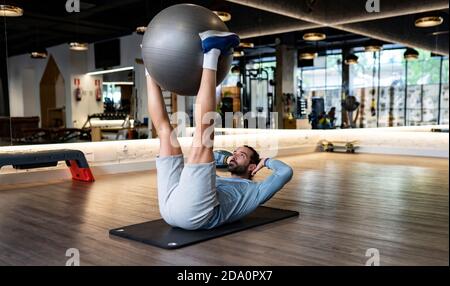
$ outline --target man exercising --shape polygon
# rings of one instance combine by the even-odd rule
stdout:
[[[220,54],[228,53],[239,44],[239,37],[233,33],[213,31],[200,32],[204,57],[201,84],[196,98],[195,113],[195,119],[196,127],[190,152],[185,166],[181,148],[169,120],[160,87],[147,73],[148,106],[151,119],[160,139],[160,152],[156,160],[158,196],[160,212],[164,220],[172,226],[190,230],[199,229],[209,229],[238,220],[252,212],[260,205],[266,202],[292,178],[292,168],[278,160],[267,158],[260,158],[258,153],[250,146],[243,146],[238,148],[229,156],[213,152],[213,122],[204,119],[208,113],[214,112],[216,107],[215,97],[217,64]],[[273,170],[273,174],[262,182],[258,183],[250,180],[263,166]],[[233,177],[229,178],[216,176],[216,164],[226,164]]]

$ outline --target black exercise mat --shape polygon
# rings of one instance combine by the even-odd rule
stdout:
[[[167,249],[174,249],[183,247],[236,232],[291,217],[300,215],[295,211],[284,210],[266,207],[258,207],[254,212],[241,220],[209,230],[197,230],[191,231],[173,227],[167,224],[163,219],[137,224],[115,229],[109,231],[109,234]]]

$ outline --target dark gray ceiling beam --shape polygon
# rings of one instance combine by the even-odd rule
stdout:
[[[449,0],[429,0],[423,1],[401,0],[393,0],[387,1],[379,0],[380,4],[380,12],[369,13],[366,9],[366,0],[275,0],[226,0],[226,1],[251,7],[301,20],[329,26],[354,23],[364,21],[400,16],[405,15],[445,9],[449,7]]]
[[[297,20],[290,18],[286,18],[282,20],[275,22],[265,21],[261,24],[249,26],[240,26],[235,28],[231,30],[239,35],[241,39],[251,38],[265,36],[269,35],[287,33],[297,31],[314,29],[322,26],[317,24]]]
[[[411,29],[414,26],[411,21],[401,23],[400,25],[394,24],[390,21],[396,22],[395,17],[430,11],[448,9],[449,1],[438,0],[416,1],[407,0],[381,1],[382,5],[379,13],[367,13],[365,9],[366,0],[307,0],[303,1],[285,0],[276,1],[264,0],[227,0],[227,1],[279,14],[304,21],[309,21],[316,24],[327,26],[389,42],[398,43],[407,46],[415,47],[427,50],[444,55],[448,55],[448,35],[425,37],[421,31]],[[289,27],[291,29],[296,25],[293,25]],[[374,21],[382,19],[382,21]]]
[[[67,18],[78,18],[80,19],[88,17],[99,13],[129,5],[138,2],[142,2],[142,0],[110,0],[105,2],[105,4],[103,4],[94,8],[89,9],[84,11],[85,10],[79,9],[82,10],[78,13],[73,13]],[[146,0],[150,2],[152,0]],[[142,11],[138,11],[136,12],[140,12]]]
[[[110,33],[122,33],[129,32],[129,29],[120,26],[104,24],[90,21],[82,20],[83,19],[98,13],[114,9],[137,2],[141,2],[141,0],[112,0],[108,3],[85,11],[82,10],[78,13],[74,13],[70,14],[66,17],[59,17],[44,15],[38,13],[26,12],[27,19],[33,19],[29,26],[39,26],[40,33],[45,30],[61,30],[62,24],[67,28],[65,29],[74,31],[74,35],[83,33],[92,34],[109,32]],[[36,30],[31,28],[26,34],[11,35],[8,40],[14,40],[16,36],[17,38],[29,37],[34,37]],[[17,19],[10,19],[7,21],[14,25],[14,20],[23,25],[23,21],[22,17]],[[38,23],[43,25],[41,26],[37,25]],[[55,34],[59,34],[57,31]]]
[[[419,48],[427,50],[431,52],[443,55],[449,55],[449,43],[448,34],[438,35],[433,35],[415,31],[408,25],[404,23],[391,24],[391,25],[377,21],[371,21],[369,22],[364,22],[335,26],[339,29],[389,42],[397,43],[406,46]]]
[[[122,26],[111,25],[95,22],[83,20],[76,20],[73,18],[54,17],[35,13],[31,13],[27,13],[27,18],[33,19],[33,21],[36,21],[53,26],[55,23],[62,24],[66,24],[71,25],[75,27],[84,26],[101,30],[117,31],[123,31],[124,29]]]
[[[84,40],[84,36],[93,36],[106,33],[111,34],[123,33],[127,33],[130,31],[125,29],[119,31],[115,30],[107,30],[107,31],[95,28],[96,27],[87,26],[73,27],[70,25],[64,24],[59,25],[53,25],[40,28],[38,31],[33,29],[22,32],[14,31],[14,33],[8,33],[8,42],[12,43],[19,40],[23,40],[24,38],[33,39],[39,39],[40,36],[44,34],[53,34],[56,36],[62,36],[66,37],[71,36],[75,39],[75,38],[79,38],[80,41]],[[68,31],[74,31],[69,33]]]

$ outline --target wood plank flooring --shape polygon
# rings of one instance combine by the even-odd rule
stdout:
[[[294,168],[294,179],[265,205],[299,211],[301,216],[226,236],[177,250],[165,250],[139,243],[109,236],[108,229],[160,218],[156,194],[156,173],[152,171],[109,176],[100,176],[94,184],[66,181],[53,181],[45,184],[9,185],[0,185],[0,265],[64,265],[69,257],[65,256],[67,248],[77,248],[80,252],[81,265],[364,265],[367,259],[366,250],[373,247],[380,251],[380,265],[449,265],[449,188],[448,181],[449,161],[445,159],[358,154],[316,153],[282,158]],[[264,169],[255,179],[260,180],[270,172]]]

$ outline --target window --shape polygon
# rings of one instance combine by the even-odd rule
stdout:
[[[328,51],[326,55],[320,56],[315,59],[313,67],[305,67],[297,69],[297,85],[299,88],[297,91],[298,96],[303,90],[303,95],[307,101],[307,114],[311,113],[312,98],[324,98],[324,111],[328,112],[332,107],[336,107],[336,121],[335,126],[340,125],[341,117],[341,97],[342,75],[342,67],[341,50],[335,50],[333,51]]]
[[[359,115],[357,126],[362,127],[417,125],[437,124],[439,115],[443,122],[448,122],[448,59],[443,59],[443,72],[442,76],[443,84],[440,84],[441,74],[441,56],[431,56],[430,52],[419,50],[419,59],[414,61],[405,61],[403,57],[405,49],[385,46],[385,49],[377,53],[360,52],[355,54],[359,57],[358,64],[350,66],[350,94],[355,96],[360,103]],[[441,108],[439,111],[439,100],[441,100]]]
[[[385,49],[380,52],[380,85],[377,96],[378,96],[377,109],[377,126],[381,127],[396,126],[400,126],[404,125],[404,118],[405,88],[405,64],[403,56],[406,49]]]

